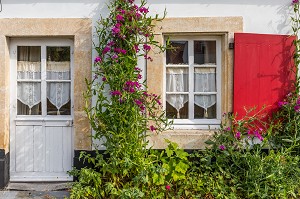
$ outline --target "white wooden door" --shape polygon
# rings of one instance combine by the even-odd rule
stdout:
[[[12,39],[10,44],[11,70],[10,130],[10,181],[68,181],[73,179],[66,172],[72,169],[73,155],[73,141],[72,137],[73,127],[73,84],[72,80],[73,50],[73,41],[70,39],[60,39],[54,38],[50,39],[40,38],[35,39]]]

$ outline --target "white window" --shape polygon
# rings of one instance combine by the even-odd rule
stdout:
[[[174,128],[181,129],[201,129],[214,128],[219,126],[221,119],[221,41],[219,37],[192,36],[188,36],[184,37],[169,37],[171,48],[166,51],[165,56],[165,108],[167,118],[174,119]]]

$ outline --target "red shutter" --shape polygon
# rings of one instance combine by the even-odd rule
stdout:
[[[245,113],[244,107],[249,108],[257,106],[256,112],[264,105],[266,105],[265,113],[269,115],[277,108],[278,101],[283,100],[288,93],[293,90],[295,77],[295,73],[292,71],[293,67],[293,56],[294,48],[293,43],[294,37],[286,35],[249,34],[247,33],[235,33],[234,62],[234,90],[233,109],[234,113],[238,113],[238,118],[244,117]]]

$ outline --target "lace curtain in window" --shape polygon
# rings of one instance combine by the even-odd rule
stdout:
[[[57,108],[57,115],[60,115],[60,108],[66,104],[70,101],[70,82],[58,82],[61,80],[70,80],[70,63],[69,61],[61,62],[48,61],[47,64],[47,80],[57,80],[57,82],[48,82],[47,85],[47,97],[50,102]]]
[[[194,79],[194,91],[197,92],[216,92],[216,75],[215,68],[195,68]],[[216,97],[215,93],[210,95],[195,95],[194,102],[196,105],[204,109],[205,111],[205,117],[207,117],[208,116],[207,109],[215,105],[216,101]]]
[[[167,68],[166,74],[166,92],[189,92],[188,75],[188,68]],[[216,75],[215,68],[195,68],[194,79],[194,92],[216,92]],[[173,107],[177,110],[177,118],[180,118],[179,111],[184,105],[188,100],[188,94],[166,94],[166,101]],[[205,117],[207,117],[207,109],[213,106],[216,102],[216,95],[214,94],[208,95],[195,95],[194,101],[196,105],[204,109],[205,111]]]

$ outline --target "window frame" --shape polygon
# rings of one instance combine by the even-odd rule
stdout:
[[[73,68],[74,62],[74,43],[73,39],[67,38],[56,38],[50,37],[52,38],[12,38],[11,41],[11,62],[12,62],[11,66],[15,66],[11,68],[11,75],[16,76],[12,80],[12,97],[15,104],[13,107],[13,114],[15,115],[16,121],[21,121],[25,120],[38,121],[51,120],[56,121],[63,120],[61,121],[68,120],[72,120],[74,113],[74,66]],[[38,81],[41,82],[41,93],[42,115],[17,115],[17,91],[16,87],[18,82],[23,82],[17,79],[17,67],[16,69],[17,63],[17,50],[18,46],[41,46],[41,79]],[[46,67],[47,61],[47,47],[70,47],[70,80],[55,80],[55,82],[70,82],[70,99],[70,115],[47,115],[47,83],[52,81],[47,79]]]
[[[222,92],[222,84],[221,86],[222,78],[222,53],[221,36],[197,35],[164,35],[164,44],[166,45],[167,38],[170,41],[188,41],[188,65],[167,65],[166,60],[166,51],[164,52],[163,59],[163,100],[164,98],[163,105],[165,111],[166,109],[166,71],[167,67],[178,67],[185,68],[185,67],[189,69],[189,99],[188,103],[189,111],[189,118],[194,116],[194,95],[195,97],[194,86],[194,41],[216,41],[216,66],[215,64],[216,72],[216,119],[174,119],[173,125],[174,129],[210,129],[219,128],[221,123],[221,108],[222,98],[221,100]],[[215,66],[209,65],[197,65],[203,67],[209,67],[211,68]]]

